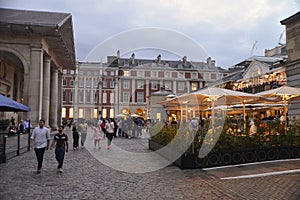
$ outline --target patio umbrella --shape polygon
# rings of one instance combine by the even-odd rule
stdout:
[[[284,113],[285,129],[287,125],[286,121],[287,117],[287,104],[288,100],[295,98],[299,98],[300,96],[300,88],[292,87],[285,85],[271,90],[270,90],[258,93],[258,95],[264,96],[267,97],[280,97],[280,100],[283,100],[284,106]]]
[[[196,91],[192,93],[186,94],[183,95],[178,97],[178,99],[187,100],[192,99],[189,101],[195,103],[198,101],[199,104],[206,103],[210,102],[212,107],[212,121],[213,123],[214,115],[214,110],[215,102],[220,99],[223,98],[224,102],[224,104],[229,105],[233,105],[238,103],[242,103],[243,104],[244,116],[244,130],[246,127],[245,128],[246,124],[245,106],[245,102],[249,101],[253,101],[261,99],[261,96],[247,93],[230,90],[216,87],[208,87],[203,89]]]
[[[30,111],[30,108],[22,104],[7,97],[0,94],[0,111],[4,111],[21,112],[26,112]]]
[[[142,117],[140,115],[136,114],[132,114],[131,117]]]
[[[123,118],[123,117],[127,117],[129,115],[119,114],[117,115],[116,116],[116,117]]]

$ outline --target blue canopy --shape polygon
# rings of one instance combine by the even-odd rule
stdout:
[[[30,111],[30,108],[22,104],[7,97],[0,94],[0,111],[8,111],[17,112],[21,111],[22,112],[26,112]]]

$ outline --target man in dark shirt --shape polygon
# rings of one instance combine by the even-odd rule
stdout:
[[[58,163],[57,170],[57,171],[61,173],[62,172],[62,168],[65,154],[65,152],[68,152],[69,145],[68,144],[68,136],[64,133],[63,132],[63,126],[59,126],[58,133],[55,134],[54,137],[51,147],[54,147],[55,144],[55,157]]]

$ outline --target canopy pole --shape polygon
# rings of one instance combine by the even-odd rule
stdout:
[[[244,129],[244,134],[246,131],[246,111],[245,100],[242,101],[243,107],[243,120],[244,122],[243,121]]]
[[[284,122],[285,134],[287,131],[287,100],[286,96],[283,97],[284,105]]]

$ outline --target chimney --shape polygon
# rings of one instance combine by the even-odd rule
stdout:
[[[183,66],[184,65],[186,65],[187,61],[187,57],[185,55],[182,59]]]
[[[161,63],[161,56],[160,53],[157,57],[157,63]]]
[[[215,60],[211,60],[211,66],[215,67]]]
[[[120,58],[120,50],[118,50],[117,53],[117,58]]]
[[[208,57],[207,59],[207,63],[210,68],[211,65],[211,57]]]
[[[131,63],[134,64],[135,64],[135,55],[136,54],[132,53],[131,58]]]

